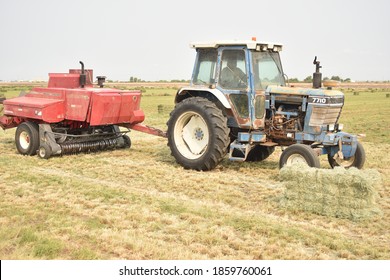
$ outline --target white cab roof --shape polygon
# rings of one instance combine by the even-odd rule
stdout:
[[[217,48],[221,46],[245,46],[249,49],[264,50],[262,51],[268,50],[281,51],[282,49],[282,44],[278,43],[261,42],[252,40],[240,41],[233,40],[231,41],[226,41],[204,42],[194,42],[190,44],[190,47],[195,49],[202,48]]]

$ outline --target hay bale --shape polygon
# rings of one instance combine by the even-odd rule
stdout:
[[[378,212],[374,202],[377,195],[376,186],[381,183],[380,173],[375,170],[360,170],[355,168],[345,169],[341,167],[337,167],[333,169],[321,169],[311,168],[305,165],[299,164],[294,165],[283,167],[280,171],[280,178],[285,188],[284,196],[281,200],[281,206],[293,210],[301,210],[327,216],[337,217],[351,219],[357,219],[370,217],[373,213]]]

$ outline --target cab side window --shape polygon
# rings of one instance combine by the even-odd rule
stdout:
[[[217,50],[204,50],[200,49],[199,51],[198,49],[198,60],[197,67],[195,70],[194,77],[193,81],[195,85],[205,85],[212,84],[215,82],[215,78],[217,58]]]

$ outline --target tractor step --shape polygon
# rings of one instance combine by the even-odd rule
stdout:
[[[235,141],[230,144],[229,159],[229,160],[234,161],[245,161],[249,152],[251,149],[251,145],[247,143],[242,143]]]

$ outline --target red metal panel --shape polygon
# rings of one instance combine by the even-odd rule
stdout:
[[[65,91],[65,113],[66,111],[65,117],[67,120],[86,121],[90,103],[91,95],[91,91],[83,89],[70,89]]]
[[[62,101],[58,101],[57,103],[53,102],[53,103],[43,108],[42,113],[42,120],[45,122],[50,123],[54,123],[58,122],[63,121],[65,116],[64,109],[64,102]]]
[[[4,115],[11,116],[16,116],[22,118],[26,118],[42,120],[50,123],[62,121],[64,118],[64,102],[60,100],[44,98],[37,98],[26,96],[19,97],[10,99],[4,101]]]
[[[80,85],[80,74],[57,73],[56,73],[49,73],[49,77],[48,88],[78,88]]]
[[[90,125],[93,126],[98,125],[102,125],[117,124],[120,110],[121,106],[121,95],[117,92],[109,90],[107,91],[96,91],[92,93],[92,103],[90,115]]]
[[[70,68],[69,73],[49,73],[49,78],[48,87],[51,88],[79,88],[80,86],[80,78],[81,70],[79,69],[71,69]],[[92,86],[93,84],[93,70],[91,69],[87,69],[85,70],[86,78],[86,86]]]
[[[137,110],[133,111],[131,116],[130,121],[131,124],[135,124],[143,122],[145,118],[145,116],[144,112],[140,109],[141,110]]]
[[[33,88],[32,91],[28,92],[25,96],[37,98],[41,98],[56,99],[64,100],[64,90],[61,88]]]
[[[7,129],[11,128],[16,127],[23,121],[17,117],[0,116],[0,127],[3,129]]]
[[[118,123],[133,123],[133,124],[142,122],[145,118],[145,116],[142,110],[140,110],[140,106],[141,92],[139,91],[124,91],[126,92],[121,92],[122,99],[122,103],[120,109],[119,117],[118,119]]]
[[[91,69],[85,69],[86,79],[86,86],[92,86],[93,84],[93,70]],[[81,69],[69,69],[69,73],[72,74],[79,74],[79,76],[82,72]]]

